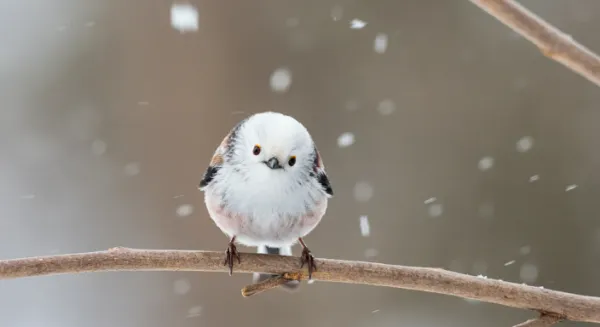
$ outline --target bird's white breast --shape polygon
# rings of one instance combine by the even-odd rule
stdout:
[[[258,171],[254,170],[252,174],[234,170],[230,167],[223,167],[215,181],[205,191],[205,201],[211,217],[222,231],[231,237],[236,235],[236,240],[243,244],[251,246],[268,245],[273,247],[290,245],[296,242],[298,238],[307,235],[319,222],[327,209],[327,198],[315,180],[311,178],[304,180],[294,180],[287,171],[272,171],[267,168]]]

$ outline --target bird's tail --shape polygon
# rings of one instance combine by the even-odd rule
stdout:
[[[278,248],[273,248],[266,246],[259,246],[257,250],[258,253],[265,254],[285,255],[289,256],[292,254],[291,246]],[[299,281],[289,281],[277,289],[283,289],[289,291],[296,291],[299,285]],[[253,282],[255,283],[263,281],[275,275],[267,274],[253,273]]]

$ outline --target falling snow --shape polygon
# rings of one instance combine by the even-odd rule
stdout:
[[[92,145],[91,146],[91,151],[93,155],[99,156],[103,155],[106,151],[107,150],[107,146],[106,142],[103,141],[98,139],[98,140],[93,141]]]
[[[494,164],[494,160],[492,157],[488,156],[481,158],[479,162],[478,163],[478,169],[482,171],[486,171],[492,168]]]
[[[527,255],[531,253],[531,246],[527,245],[526,246],[522,246],[519,250],[519,253],[522,255]]]
[[[171,8],[170,16],[171,20],[171,26],[177,30],[181,33],[190,32],[194,32],[198,30],[199,26],[199,17],[198,12],[196,8],[190,4],[173,4]]]
[[[348,147],[354,144],[355,139],[354,134],[350,132],[347,132],[342,134],[338,137],[337,142],[339,147],[342,148]]]
[[[188,204],[184,204],[184,205],[179,206],[176,211],[177,215],[181,217],[185,217],[190,215],[192,214],[194,209],[192,205]]]
[[[429,216],[434,217],[438,217],[442,215],[443,211],[443,205],[438,203],[433,203],[428,206],[428,212]]]
[[[387,50],[388,42],[388,38],[387,34],[381,33],[380,33],[376,35],[374,42],[374,51],[379,54],[383,54]]]
[[[359,182],[355,185],[354,190],[354,197],[357,201],[362,202],[366,202],[370,200],[372,198],[374,191],[371,185],[366,182]]]
[[[278,68],[271,74],[270,81],[270,86],[273,91],[281,93],[288,91],[291,85],[292,81],[291,71],[286,68]]]
[[[179,279],[174,282],[173,287],[174,292],[179,295],[184,295],[188,293],[191,289],[191,284],[189,280],[185,279]]]
[[[130,162],[132,163],[128,163],[124,168],[124,173],[129,176],[133,176],[138,175],[141,171],[140,164],[137,162]]]
[[[425,135],[424,129],[410,124],[411,119],[414,122],[415,115],[408,104],[400,99],[406,98],[395,92],[399,89],[408,94],[414,91],[403,86],[400,74],[401,69],[377,72],[345,59],[343,62],[323,62],[331,58],[319,56],[320,63],[330,69],[315,69],[307,75],[294,62],[299,63],[298,58],[316,54],[319,48],[342,45],[344,48],[330,49],[331,54],[345,51],[350,54],[365,51],[376,64],[390,64],[391,61],[405,61],[415,50],[410,48],[410,42],[400,42],[395,35],[410,35],[411,30],[420,30],[406,25],[401,31],[399,27],[390,25],[390,21],[384,21],[384,17],[376,18],[376,15],[363,15],[355,3],[343,7],[332,2],[320,12],[306,12],[289,10],[285,13],[280,10],[277,19],[277,24],[270,29],[264,29],[262,33],[247,33],[249,38],[242,40],[242,45],[233,44],[233,47],[214,35],[199,33],[199,11],[203,11],[203,29],[208,26],[204,20],[207,14],[202,8],[189,3],[167,3],[159,12],[159,23],[169,34],[167,40],[158,40],[161,44],[170,44],[169,52],[171,56],[195,58],[197,62],[207,67],[214,58],[206,56],[206,49],[221,53],[235,52],[235,50],[252,44],[259,50],[252,50],[254,55],[248,59],[243,53],[238,57],[248,60],[242,63],[250,67],[264,66],[266,58],[273,53],[263,53],[261,57],[260,52],[267,52],[274,47],[259,47],[268,41],[280,41],[279,59],[267,63],[256,83],[261,90],[273,96],[273,99],[253,99],[242,93],[242,101],[246,105],[240,109],[247,111],[243,115],[249,115],[254,110],[281,110],[293,113],[303,106],[293,101],[301,98],[302,93],[313,91],[316,87],[310,83],[316,80],[320,86],[337,87],[336,81],[326,80],[338,78],[344,84],[339,87],[343,92],[336,92],[340,96],[328,110],[333,112],[327,113],[340,116],[338,119],[347,123],[340,129],[341,123],[328,140],[330,143],[337,140],[338,156],[343,152],[343,159],[354,160],[362,155],[368,163],[351,168],[343,166],[343,161],[338,161],[339,176],[342,172],[352,176],[344,180],[340,178],[340,202],[336,202],[338,206],[347,206],[354,200],[355,213],[350,215],[350,224],[355,223],[356,216],[359,216],[359,228],[363,243],[354,253],[348,254],[371,259],[380,256],[377,261],[384,262],[395,257],[394,247],[382,247],[384,242],[379,238],[388,237],[387,243],[397,243],[398,234],[403,231],[391,230],[384,236],[378,234],[386,232],[385,228],[393,225],[395,219],[403,216],[409,217],[401,218],[413,225],[420,224],[428,230],[421,229],[422,234],[443,231],[443,224],[454,223],[456,226],[462,226],[474,235],[488,232],[491,229],[505,229],[513,224],[511,216],[514,216],[514,210],[527,194],[512,194],[512,196],[503,197],[495,193],[510,188],[532,192],[541,197],[556,192],[566,198],[574,200],[588,195],[585,192],[590,192],[590,181],[579,178],[589,171],[582,171],[582,167],[589,168],[587,165],[591,163],[583,160],[592,158],[593,156],[582,157],[573,160],[575,166],[569,177],[555,184],[557,171],[551,165],[545,168],[543,160],[536,165],[530,166],[531,162],[524,159],[530,157],[543,147],[554,147],[558,149],[543,149],[560,153],[560,145],[544,142],[549,139],[540,137],[534,130],[547,130],[548,126],[537,126],[533,130],[525,129],[502,140],[504,149],[489,147],[481,151],[474,149],[483,144],[489,144],[494,135],[491,134],[498,131],[490,131],[490,126],[477,126],[482,130],[487,130],[489,140],[477,140],[477,136],[469,135],[467,130],[462,136],[465,141],[473,144],[456,144],[447,139],[434,139],[445,152],[455,154],[463,147],[467,152],[467,163],[457,169],[466,168],[471,173],[467,175],[467,187],[461,187],[466,179],[454,178],[448,183],[448,178],[440,180],[440,177],[456,177],[446,173],[429,169],[432,166],[426,159],[428,152],[440,151],[424,145],[433,139],[431,135]],[[98,106],[94,110],[84,112],[73,122],[76,139],[72,141],[72,135],[48,135],[48,130],[34,131],[36,124],[22,125],[32,130],[25,130],[25,137],[14,136],[18,140],[26,137],[56,139],[53,142],[59,145],[46,150],[43,157],[39,155],[35,159],[25,156],[32,152],[29,148],[32,145],[24,142],[27,152],[21,153],[21,144],[15,144],[15,152],[24,163],[40,163],[41,171],[34,171],[30,177],[37,180],[26,182],[29,171],[12,171],[18,168],[19,162],[7,167],[7,177],[11,178],[13,175],[24,180],[14,185],[7,185],[9,201],[16,202],[17,208],[7,208],[7,212],[12,213],[12,211],[19,213],[35,212],[42,205],[52,204],[52,192],[45,191],[43,183],[38,182],[55,176],[56,167],[67,167],[78,171],[81,165],[89,170],[90,180],[100,182],[99,189],[115,193],[105,188],[113,184],[111,182],[124,178],[134,186],[160,173],[167,175],[177,171],[177,163],[190,162],[199,158],[175,158],[177,160],[170,160],[170,166],[163,169],[152,169],[152,162],[132,154],[141,152],[140,149],[128,149],[131,155],[121,159],[120,162],[115,153],[127,145],[114,142],[119,139],[102,132],[106,123],[114,122],[116,118],[134,119],[134,123],[148,121],[148,115],[157,115],[165,103],[158,102],[156,94],[151,94],[148,87],[138,87],[139,92],[128,92],[125,103],[124,113],[127,115],[121,117],[112,115],[112,112],[107,112],[102,103],[88,105]],[[535,262],[542,259],[538,252],[547,251],[549,254],[556,249],[541,247],[555,244],[541,244],[539,235],[534,233],[542,233],[538,230],[523,230],[521,237],[513,238],[510,242],[491,244],[494,240],[486,240],[492,245],[499,249],[496,253],[483,253],[476,244],[465,243],[463,239],[456,238],[450,240],[453,251],[446,251],[446,255],[437,263],[449,263],[450,270],[469,273],[477,278],[488,279],[486,275],[502,274],[505,279],[515,280],[522,284],[542,283],[550,285],[554,282],[547,279],[554,272],[543,264],[548,262]],[[166,185],[158,197],[161,196],[168,215],[172,220],[163,223],[191,223],[193,215],[208,216],[202,198],[198,198],[198,192],[191,192],[194,189],[194,180],[187,180],[185,184],[177,185],[176,187],[166,188]],[[201,294],[202,290],[195,284],[190,284],[193,279],[180,278],[182,274],[168,280],[166,285],[168,295],[176,298],[177,301],[192,300],[180,307],[177,314],[181,319],[205,316],[208,313],[216,316],[208,304],[190,299],[194,295],[207,297],[209,294]],[[48,27],[57,41],[70,36],[89,37],[103,35],[107,28],[110,30],[110,20],[85,14],[80,20],[51,22]],[[416,153],[426,153],[420,162],[413,158],[404,158],[404,165],[393,165],[402,160],[395,160],[396,155],[406,155],[405,151],[398,146],[396,139],[400,139],[396,134],[372,142],[369,141],[368,133],[363,132],[372,128],[375,132],[393,134],[393,129],[407,126],[418,129],[418,132],[404,130],[405,135],[413,135],[414,143],[422,142],[407,149]],[[514,93],[525,91],[540,83],[541,78],[515,75],[502,82],[508,90]],[[472,67],[474,63],[485,60],[482,49],[473,44],[464,44],[451,56],[466,59]],[[586,237],[580,244],[586,247],[579,250],[592,253],[600,248],[591,248],[600,244],[600,231],[589,225],[579,237]],[[372,306],[381,306],[385,312],[389,308],[376,303],[362,308],[361,314],[370,318],[368,309],[373,314],[379,313],[378,317],[372,316],[378,321],[370,321],[376,323],[387,319],[396,313],[381,312]],[[390,168],[385,171],[372,167],[377,165],[374,159],[361,152],[370,147],[374,149],[386,148],[383,157],[378,160],[389,164],[382,168]],[[212,135],[208,129],[197,128],[194,138],[204,147],[216,146],[207,140],[209,138],[216,143],[218,135]],[[569,14],[581,22],[592,22],[594,15],[589,9]],[[41,243],[41,254],[58,254],[60,250],[54,247],[62,245],[57,242]],[[180,144],[181,150],[178,154],[190,154],[187,148],[194,148],[190,144],[183,144],[187,140],[165,139],[162,144]],[[497,173],[511,170],[506,163],[515,160],[516,169],[503,180],[500,174],[493,180],[481,177],[493,177]],[[81,145],[80,157],[68,158],[72,149],[63,144]],[[544,217],[528,217],[519,223],[538,226]],[[114,206],[124,206],[138,197],[117,197]],[[405,203],[398,205],[393,200],[402,197],[402,193],[412,193],[408,195],[416,195],[405,202],[410,202],[408,207]],[[305,118],[324,113],[309,102],[305,101],[313,112],[304,112]],[[158,30],[132,24],[131,28],[139,31],[144,31],[149,35],[156,34]],[[250,20],[256,20],[256,13],[245,13],[241,15],[229,15],[233,19],[250,18]],[[61,191],[77,190],[77,186],[72,181],[64,185],[58,185]],[[244,25],[244,21],[226,21],[219,27],[231,30],[232,24]],[[146,203],[154,212],[165,212],[159,203]],[[177,117],[182,121],[192,116],[188,110],[179,111]],[[370,218],[375,219],[377,233],[370,238]],[[76,194],[78,196],[71,202],[89,203],[89,199],[84,198],[85,194]],[[503,37],[523,38],[517,33],[505,29]],[[564,211],[564,203],[548,203],[556,211]],[[183,93],[173,85],[167,85],[175,90],[162,90],[169,94]],[[192,167],[190,175],[201,173],[203,167]],[[411,221],[415,207],[422,220]],[[212,153],[195,151],[193,154],[197,156],[209,157]],[[218,87],[229,87],[223,78],[217,80]],[[466,298],[465,301],[458,303],[467,306],[466,303],[480,303],[480,301]],[[177,71],[170,71],[171,80],[182,80],[182,76],[174,76]],[[263,26],[245,27],[248,31],[258,31]],[[410,41],[411,39],[422,39],[423,35],[402,37]],[[229,116],[231,110],[220,111],[226,118],[237,119]],[[117,123],[125,126],[133,125],[131,121],[120,121]],[[587,243],[588,238],[594,236],[598,244]],[[341,71],[343,74],[325,75],[329,71]],[[202,326],[206,322],[199,319],[192,323]],[[298,91],[297,97],[281,99]],[[571,183],[586,183],[583,190],[578,189],[578,184]],[[141,140],[150,140],[145,135],[136,135]],[[53,143],[43,144],[35,148],[50,147]],[[374,198],[374,187],[378,187],[378,198]],[[455,183],[444,190],[440,185]],[[6,51],[1,56],[12,55],[14,51]],[[352,198],[348,198],[348,188],[352,188]],[[141,175],[141,162],[144,162],[144,175]],[[12,120],[21,122],[23,117],[18,116]],[[503,157],[501,152],[507,149],[508,155]],[[164,56],[165,61],[173,61],[173,58]],[[424,43],[438,42],[439,40],[426,40]],[[413,235],[416,239],[423,238],[423,235]],[[306,90],[300,90],[302,86],[310,85]],[[495,157],[498,157],[498,167],[495,167]],[[540,180],[540,175],[545,174],[544,182]],[[536,246],[536,253],[532,252],[532,245]],[[407,178],[408,174],[421,177]],[[400,235],[403,240],[407,241],[406,235]],[[405,229],[404,232],[410,234],[410,228]],[[484,258],[487,262],[473,260]],[[152,194],[145,194],[145,198],[152,197]],[[32,74],[20,74],[28,78]],[[181,133],[169,133],[178,137]],[[111,151],[108,151],[108,143],[111,143]],[[222,67],[231,67],[223,62]],[[461,108],[452,108],[454,111],[460,111]],[[386,131],[377,130],[378,128],[386,128]],[[372,73],[365,77],[365,71]],[[214,76],[200,76],[209,79]],[[352,82],[352,76],[359,76]],[[151,125],[145,131],[152,131]],[[198,211],[195,211],[195,205],[199,205]],[[65,247],[62,249],[65,253],[69,252]],[[562,190],[572,194],[562,194]],[[311,284],[315,282],[315,279],[307,282]],[[213,320],[210,316],[203,320]],[[221,32],[217,29],[209,32]],[[395,90],[389,86],[398,86]],[[419,99],[422,92],[416,94]],[[243,281],[244,276],[237,275]],[[290,90],[293,83],[295,90]],[[356,15],[364,19],[354,18]],[[405,68],[403,72],[411,72]],[[349,125],[360,126],[361,129]],[[382,140],[390,144],[382,144]],[[25,83],[15,83],[18,86]],[[356,230],[351,230],[351,233],[356,233]],[[430,93],[435,94],[434,88]],[[366,83],[364,80],[372,78]],[[499,214],[495,215],[495,208]],[[448,117],[452,116],[449,110]],[[194,126],[200,125],[197,121]],[[32,218],[25,216],[22,219]],[[88,42],[95,41],[91,38]],[[383,249],[380,251],[374,247]],[[568,154],[562,153],[566,157]]]
[[[533,283],[537,280],[538,276],[538,268],[534,265],[529,263],[525,263],[521,266],[519,275],[521,280],[526,283]]]
[[[436,201],[438,199],[435,197],[431,197],[424,201],[424,204],[430,204]]]
[[[353,19],[350,23],[350,28],[353,29],[360,29],[364,28],[367,24],[366,22],[359,19]]]
[[[360,225],[361,235],[364,237],[368,237],[370,234],[370,227],[368,217],[365,215],[360,217]]]
[[[203,308],[200,306],[193,306],[195,307],[191,307],[188,311],[187,318],[192,318],[200,316],[202,314]]]
[[[516,146],[517,151],[522,153],[527,152],[533,147],[534,142],[533,138],[529,136],[526,136],[517,141]]]
[[[388,99],[385,99],[380,102],[377,109],[381,115],[387,116],[388,115],[392,114],[396,109],[396,107],[393,101]]]

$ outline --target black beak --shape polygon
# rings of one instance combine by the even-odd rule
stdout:
[[[264,163],[270,168],[273,169],[281,169],[283,168],[279,163],[278,159],[275,157],[273,157]]]

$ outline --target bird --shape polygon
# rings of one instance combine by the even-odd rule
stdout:
[[[319,224],[326,212],[329,199],[333,197],[333,190],[320,153],[307,128],[295,118],[278,112],[268,111],[253,114],[241,120],[229,131],[215,151],[197,186],[204,194],[204,201],[210,217],[216,225],[229,239],[223,264],[227,266],[231,277],[235,260],[241,264],[241,258],[235,243],[257,248],[257,253],[292,255],[292,245],[301,243],[300,269],[307,265],[309,281],[317,268],[312,254],[303,239]],[[254,283],[274,275],[254,273]],[[298,286],[298,282],[291,281],[284,285],[291,291]]]

